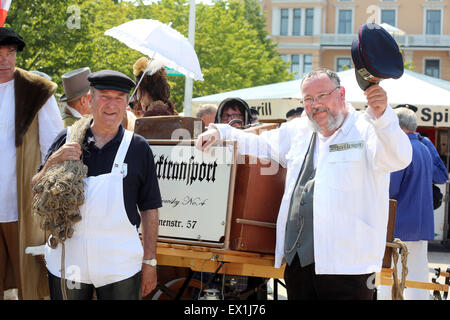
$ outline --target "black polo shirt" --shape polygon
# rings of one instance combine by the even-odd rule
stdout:
[[[123,181],[123,195],[125,208],[130,222],[138,228],[140,224],[140,216],[138,210],[143,211],[162,207],[161,197],[155,169],[154,158],[151,148],[145,139],[141,135],[134,134],[124,160],[127,165],[127,174]],[[95,139],[90,128],[87,130],[83,144],[82,161],[88,168],[87,176],[97,176],[111,172],[112,165],[124,134],[124,128],[120,125],[117,135],[100,149],[95,144]],[[58,134],[58,135],[53,143],[50,147],[46,156],[45,161],[66,142],[67,128]],[[42,164],[38,171],[42,170]]]

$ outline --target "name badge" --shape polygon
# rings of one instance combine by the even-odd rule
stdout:
[[[333,152],[344,151],[352,149],[362,149],[364,145],[364,141],[360,140],[360,141],[347,142],[338,144],[334,144],[329,146],[329,152]]]
[[[120,172],[122,175],[124,179],[127,175],[127,164],[125,163],[123,163],[122,168]]]

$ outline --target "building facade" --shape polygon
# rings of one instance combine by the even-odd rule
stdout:
[[[350,50],[352,42],[357,33],[360,26],[368,22],[375,22],[384,26],[391,32],[402,50],[405,62],[412,67],[412,71],[450,81],[450,0],[313,0],[259,0],[267,19],[267,30],[278,45],[278,50],[284,60],[290,62],[290,71],[295,72],[297,78],[314,68],[323,67],[338,71],[353,67]]]

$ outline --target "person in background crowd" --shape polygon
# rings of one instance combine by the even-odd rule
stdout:
[[[217,110],[214,123],[224,123],[229,124],[234,127],[242,129],[250,124],[252,117],[250,109],[247,103],[243,100],[239,98],[227,98],[220,103]]]
[[[196,114],[196,117],[201,119],[204,123],[206,128],[208,127],[210,123],[214,123],[215,115],[216,117],[217,107],[213,104],[203,104],[205,105],[201,105]]]
[[[144,111],[139,104],[139,101],[137,101],[136,96],[137,95],[133,95],[130,99],[129,104],[127,107],[127,111],[128,111],[132,112],[135,116],[136,119],[142,118],[144,115]]]
[[[135,127],[135,123],[137,119],[142,117],[143,115],[142,111],[136,112],[135,113],[134,108],[139,106],[135,98],[135,96],[134,96],[132,97],[131,97],[128,105],[126,109],[126,113],[125,114],[122,122],[122,126],[128,130],[133,131]]]
[[[250,109],[250,110],[252,117],[250,121],[251,124],[258,124],[259,122],[259,111],[257,109],[253,108]]]
[[[0,175],[1,179],[0,190],[0,299],[3,299],[4,291],[11,288],[18,288],[18,299],[39,299],[48,296],[48,287],[45,277],[45,272],[37,259],[31,255],[25,254],[25,249],[30,246],[37,246],[45,243],[45,233],[39,228],[39,222],[31,213],[32,196],[31,185],[31,178],[43,160],[45,155],[53,140],[63,127],[60,113],[56,100],[53,95],[57,88],[56,84],[40,76],[16,67],[16,54],[24,49],[25,43],[21,36],[11,29],[6,27],[0,27],[0,99],[2,107],[0,109],[0,145],[2,149],[2,155],[0,159]]]
[[[62,113],[62,119],[65,127],[70,126],[84,115],[92,114],[90,90],[90,85],[87,79],[91,72],[89,67],[82,68],[70,71],[62,76],[62,81],[65,93],[61,96],[60,101],[68,103],[66,104]]]
[[[98,299],[138,299],[152,291],[156,285],[156,246],[158,231],[158,209],[162,206],[152,150],[144,138],[124,129],[121,124],[128,102],[130,89],[136,84],[129,77],[117,71],[103,70],[90,75],[88,79],[91,85],[93,119],[89,122],[84,138],[83,147],[76,143],[66,143],[68,130],[62,130],[50,148],[44,163],[33,178],[32,185],[36,185],[46,174],[53,165],[69,160],[81,160],[88,168],[87,177],[84,181],[86,199],[80,209],[82,220],[75,230],[72,237],[65,240],[65,274],[69,275],[72,266],[78,266],[77,277],[72,286],[66,288],[68,300],[90,300],[95,290]],[[59,300],[63,297],[61,283],[61,244],[54,249],[47,245],[45,255],[51,298]],[[137,232],[142,221],[143,247]]]
[[[178,114],[173,103],[170,98],[170,86],[167,79],[167,74],[163,65],[156,62],[158,61],[151,60],[145,57],[140,57],[133,66],[133,73],[137,82],[139,84],[136,90],[136,100],[138,103],[134,105],[134,110],[135,114],[144,116],[146,112],[157,106],[160,108],[165,108],[170,115],[176,115]]]
[[[169,116],[173,115],[165,105],[155,105],[144,113],[144,117],[159,116]]]
[[[277,234],[275,256],[275,267],[280,268],[283,263],[287,263],[284,276],[289,299],[373,299],[374,289],[368,285],[376,272],[380,272],[385,248],[389,203],[389,174],[410,165],[412,150],[408,138],[399,126],[395,111],[388,105],[386,92],[378,85],[371,86],[365,92],[369,107],[364,114],[357,112],[345,99],[345,88],[341,86],[339,77],[335,72],[321,68],[304,75],[301,84],[302,100],[307,116],[283,123],[280,128],[266,131],[258,135],[247,133],[224,124],[214,124],[197,138],[196,147],[206,152],[213,143],[223,140],[237,140],[239,153],[275,160],[287,169],[286,185],[277,221]]]
[[[301,116],[303,112],[303,108],[299,107],[298,108],[294,108],[290,110],[286,113],[286,117],[287,121],[289,121],[293,119]]]
[[[428,282],[428,240],[434,240],[434,217],[432,187],[433,175],[433,162],[428,148],[419,139],[419,135],[415,132],[417,128],[417,118],[414,111],[401,107],[395,109],[402,129],[408,136],[413,151],[411,164],[404,169],[391,173],[389,194],[391,199],[397,200],[397,206],[394,237],[404,241],[408,250],[408,269],[407,280]],[[406,288],[404,292],[405,300],[427,300],[430,296],[427,290]],[[401,275],[401,263],[397,263],[398,271]]]
[[[126,129],[134,132],[135,122],[137,118],[135,114],[127,107],[124,117],[122,121],[122,126]]]
[[[425,136],[421,136],[419,133],[415,132],[418,137],[419,141],[421,141],[428,149],[432,158],[433,166],[433,183],[438,184],[445,184],[448,179],[448,173],[447,169],[434,145],[429,138]],[[411,110],[415,113],[418,111],[417,107],[413,105],[407,104],[403,104],[401,105],[397,105],[394,109],[401,108],[406,108]]]

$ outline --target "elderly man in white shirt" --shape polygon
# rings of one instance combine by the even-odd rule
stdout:
[[[256,135],[236,130],[227,125],[213,124],[197,140],[197,148],[207,151],[214,142],[221,140],[238,140],[238,152],[275,160],[287,169],[285,188],[277,221],[277,234],[275,258],[275,267],[279,268],[286,261],[285,277],[288,299],[372,299],[374,286],[372,282],[374,273],[380,271],[385,247],[389,199],[389,173],[407,167],[411,160],[412,152],[408,138],[400,128],[396,114],[388,104],[386,91],[378,85],[373,85],[365,91],[368,107],[365,113],[358,112],[345,101],[345,88],[340,85],[340,80],[336,73],[325,69],[309,72],[302,80],[301,88],[306,117],[297,118],[284,124],[279,128]]]
[[[36,258],[25,254],[25,247],[45,244],[45,234],[39,227],[39,223],[31,214],[31,179],[45,156],[49,147],[58,133],[63,127],[59,110],[53,94],[56,89],[56,84],[44,78],[16,67],[16,52],[24,50],[25,44],[22,38],[11,29],[2,26],[0,30],[0,143],[2,155],[0,157],[0,298],[3,299],[4,290],[11,288],[18,288],[19,298],[30,299],[38,299],[48,295],[48,287],[45,280],[45,271]]]

